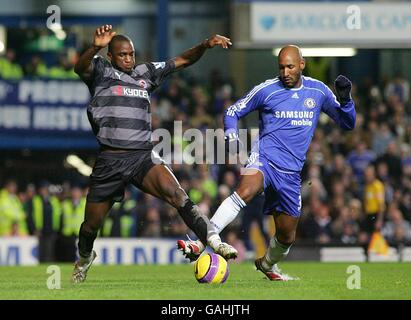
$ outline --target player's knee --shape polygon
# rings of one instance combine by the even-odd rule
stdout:
[[[99,219],[88,219],[90,220],[85,220],[82,225],[82,229],[87,232],[90,233],[94,233],[98,232],[101,227],[103,223],[103,221],[99,221]]]
[[[253,199],[257,192],[256,192],[252,186],[245,186],[247,187],[242,187],[237,190],[237,193],[242,200],[247,204]]]
[[[286,233],[280,232],[277,231],[276,235],[277,241],[284,245],[289,246],[291,246],[295,241],[295,232],[290,232]]]
[[[179,187],[175,189],[174,189],[167,198],[167,202],[175,208],[177,208],[177,209],[183,206],[189,198],[186,192],[180,187]]]

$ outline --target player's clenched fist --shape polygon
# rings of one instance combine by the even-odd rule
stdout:
[[[351,100],[351,94],[352,84],[350,80],[346,77],[342,75],[340,75],[336,78],[335,83],[335,88],[337,97],[341,105],[345,105],[347,103]]]
[[[100,48],[102,48],[106,47],[114,36],[115,36],[116,32],[112,31],[112,25],[104,25],[98,28],[97,28],[94,34],[94,37],[93,46]]]

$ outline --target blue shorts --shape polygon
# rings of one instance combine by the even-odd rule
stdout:
[[[256,169],[262,172],[264,177],[264,191],[265,197],[264,210],[264,214],[271,214],[274,212],[282,212],[297,218],[301,216],[301,177],[299,172],[287,172],[277,167],[265,157],[254,152],[252,152],[245,167]]]

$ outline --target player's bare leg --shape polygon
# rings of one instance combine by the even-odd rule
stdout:
[[[88,271],[97,255],[93,249],[93,244],[99,230],[102,226],[106,215],[112,206],[113,202],[109,201],[96,203],[94,202],[87,202],[85,212],[85,219],[80,228],[78,245],[80,258],[75,264],[72,276],[72,281],[75,283],[79,283],[85,281]]]
[[[176,208],[186,224],[198,237],[201,241],[194,241],[190,240],[186,247],[179,247],[180,250],[184,250],[184,254],[192,261],[196,260],[207,244],[207,235],[215,233],[211,225],[209,220],[190,199],[186,193],[181,187],[174,175],[169,168],[164,165],[156,165],[149,170],[144,178],[141,186],[144,191],[165,201]],[[223,244],[220,248],[224,248],[225,252],[217,252],[227,259],[236,257],[237,251],[232,247],[227,244]]]
[[[294,279],[280,272],[282,271],[278,268],[277,263],[284,259],[288,254],[291,247],[295,240],[296,231],[299,219],[285,213],[274,213],[273,216],[275,223],[276,233],[271,240],[265,255],[254,262],[257,269],[265,274],[268,279],[274,281],[278,280],[283,281],[291,280]]]

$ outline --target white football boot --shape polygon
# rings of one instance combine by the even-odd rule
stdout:
[[[212,235],[208,240],[208,245],[212,248],[214,252],[220,255],[226,259],[226,260],[230,259],[234,259],[237,258],[238,252],[235,248],[227,243],[221,241],[220,237],[217,235]]]
[[[74,269],[72,275],[72,281],[75,283],[79,283],[84,282],[87,276],[87,273],[93,262],[97,256],[96,252],[93,250],[89,258],[84,258],[80,257],[80,258],[75,264]]]

